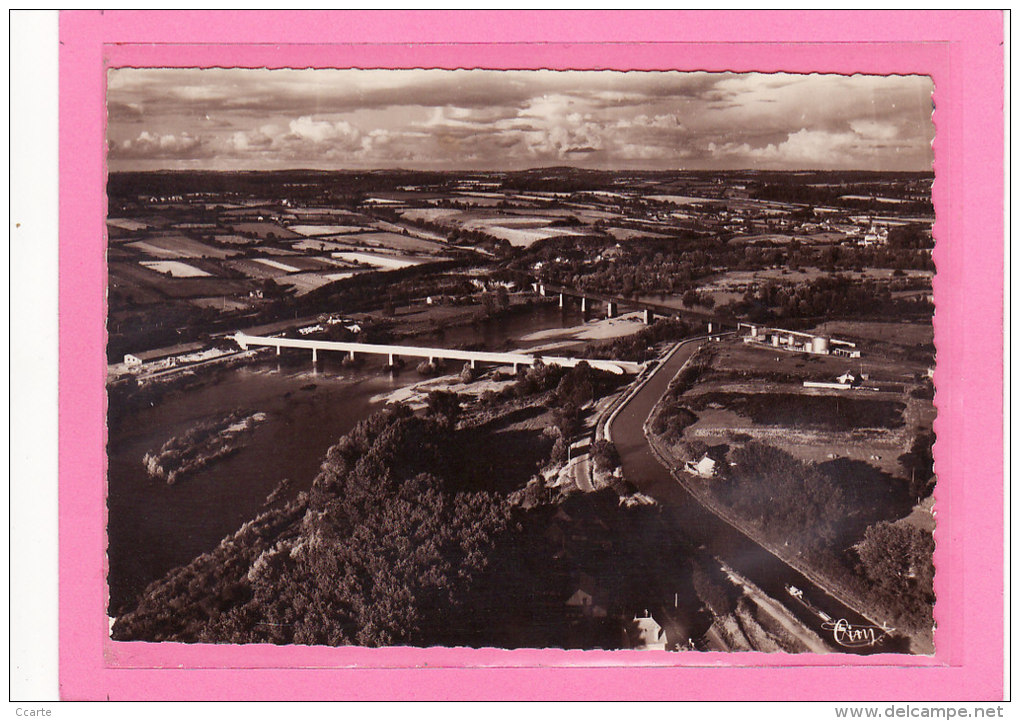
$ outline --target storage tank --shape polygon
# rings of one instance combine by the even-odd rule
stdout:
[[[778,347],[780,343],[780,338],[778,334],[775,334],[771,336],[771,340],[772,344],[774,347]]]
[[[751,338],[756,338],[758,334],[758,330],[757,326],[751,326],[750,333]]]
[[[813,353],[822,354],[828,354],[829,350],[829,342],[828,338],[817,336],[812,339],[811,349]]]

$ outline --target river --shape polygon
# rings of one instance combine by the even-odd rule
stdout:
[[[108,440],[108,561],[111,616],[133,606],[138,595],[152,581],[216,546],[220,540],[259,513],[267,497],[283,479],[290,479],[289,496],[310,487],[326,450],[359,421],[382,407],[372,397],[421,380],[412,365],[396,376],[382,371],[385,358],[366,358],[365,364],[355,368],[342,366],[340,354],[322,353],[315,368],[304,351],[286,352],[279,358],[226,370],[201,386],[168,394],[158,404],[126,415]],[[203,419],[218,417],[238,408],[267,413],[267,420],[256,428],[244,449],[170,485],[148,478],[141,460],[146,452],[157,450],[170,436],[179,435]],[[453,327],[406,342],[449,347],[470,343],[501,351],[508,342],[519,349],[530,346],[519,339],[535,331],[571,327],[583,322],[578,310],[539,306],[525,312],[469,326]]]

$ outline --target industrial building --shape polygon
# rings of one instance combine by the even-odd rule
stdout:
[[[859,358],[861,354],[855,343],[830,337],[776,328],[772,328],[745,323],[739,323],[738,330],[744,343],[768,347],[774,349],[822,355],[833,355],[851,358]]]

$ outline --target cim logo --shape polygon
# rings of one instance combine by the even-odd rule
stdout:
[[[834,641],[843,647],[852,648],[871,647],[882,643],[885,638],[892,633],[895,629],[884,624],[880,626],[856,626],[843,619],[835,621],[824,621],[821,628],[832,632]]]

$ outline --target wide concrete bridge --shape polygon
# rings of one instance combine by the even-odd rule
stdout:
[[[539,362],[549,365],[558,365],[562,367],[573,367],[584,361],[593,368],[619,375],[638,373],[643,364],[623,361],[596,360],[520,352],[492,352],[410,346],[373,344],[349,342],[248,335],[239,331],[232,337],[245,351],[250,346],[275,347],[279,355],[281,348],[297,348],[311,350],[313,363],[318,360],[318,351],[328,351],[344,353],[353,360],[357,354],[366,354],[387,356],[389,365],[394,365],[399,357],[423,358],[432,363],[442,360],[457,360],[469,362],[473,368],[478,363],[496,365],[512,365],[516,371],[521,366],[531,366]]]

